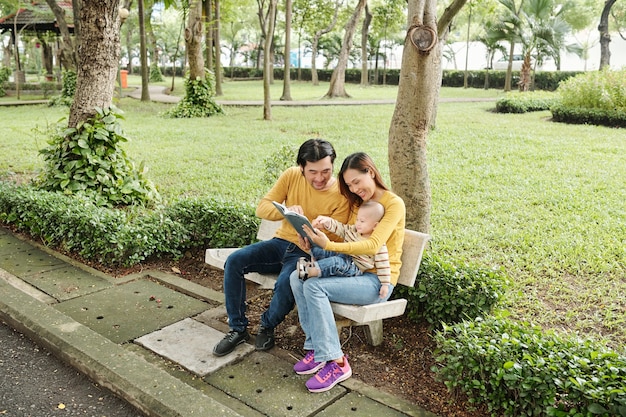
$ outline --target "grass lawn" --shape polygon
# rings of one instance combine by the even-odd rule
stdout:
[[[439,106],[437,128],[428,137],[428,160],[433,200],[431,224],[433,239],[429,250],[453,260],[469,262],[484,267],[502,268],[513,282],[505,307],[517,318],[548,327],[606,339],[613,348],[623,347],[626,342],[626,167],[624,130],[590,126],[551,123],[549,111],[518,115],[494,114],[493,103],[442,102]],[[297,146],[307,138],[320,137],[330,140],[336,147],[339,162],[350,152],[362,150],[371,154],[388,180],[387,136],[394,105],[302,107],[273,107],[273,121],[263,121],[261,107],[226,107],[226,115],[200,120],[172,120],[159,117],[170,105],[142,102],[126,98],[117,103],[125,112],[124,130],[131,141],[124,146],[128,154],[138,162],[143,160],[150,169],[149,176],[167,199],[198,195],[255,204],[268,187],[262,183],[266,159],[283,146]],[[46,145],[46,136],[33,131],[68,115],[67,109],[42,106],[0,107],[4,130],[0,148],[0,175],[31,175],[42,165],[36,151]],[[260,99],[258,82],[227,82],[221,99]],[[347,91],[357,99],[368,97],[395,98],[395,87],[364,88],[348,84]],[[328,87],[294,83],[291,96],[298,99],[321,98]],[[498,97],[498,91],[442,89],[442,97]],[[283,85],[274,86],[272,98],[279,98]]]

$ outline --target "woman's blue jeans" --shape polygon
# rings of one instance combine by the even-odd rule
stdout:
[[[308,255],[296,245],[283,239],[275,238],[255,243],[237,250],[228,257],[224,269],[224,289],[226,309],[229,321],[229,327],[233,330],[240,332],[246,329],[248,322],[246,315],[246,285],[244,274],[252,272],[278,274],[269,308],[261,315],[261,326],[272,329],[281,323],[294,306],[294,298],[290,287],[289,276],[296,268],[297,260],[301,257],[308,257]]]
[[[384,299],[378,298],[381,284],[376,274],[366,272],[362,275],[354,277],[331,277],[311,278],[302,282],[296,270],[290,275],[290,283],[297,306],[300,324],[305,334],[304,350],[315,350],[315,362],[328,361],[341,358],[343,355],[330,302],[346,304],[365,305],[386,301],[388,297]],[[389,295],[393,291],[390,287]]]

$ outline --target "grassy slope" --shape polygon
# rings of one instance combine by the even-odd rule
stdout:
[[[492,113],[493,103],[440,103],[437,129],[429,135],[429,169],[433,198],[431,251],[487,267],[502,267],[514,281],[507,306],[517,317],[548,326],[608,337],[614,347],[626,343],[626,258],[625,165],[626,144],[621,130],[590,126],[571,126],[549,122],[549,111],[513,116]],[[266,189],[259,184],[265,170],[264,159],[284,145],[297,146],[308,137],[323,137],[334,143],[340,160],[350,152],[364,150],[372,155],[387,178],[387,136],[394,105],[294,108],[273,107],[273,121],[263,121],[261,108],[227,108],[227,116],[200,120],[171,120],[158,117],[168,106],[125,99],[118,105],[126,111],[125,131],[132,140],[125,147],[129,155],[137,161],[144,160],[150,169],[149,176],[168,199],[184,195],[205,195],[254,204]],[[0,144],[0,172],[32,173],[41,165],[36,151],[45,145],[45,136],[33,134],[32,128],[54,122],[66,115],[68,110],[33,107],[0,108],[5,135]],[[226,83],[224,99],[257,99],[260,85],[252,83]],[[394,98],[395,88],[361,88],[349,85],[348,90],[355,98]],[[327,88],[295,84],[291,95],[298,100],[322,96]],[[498,96],[496,91],[443,89],[441,97]]]

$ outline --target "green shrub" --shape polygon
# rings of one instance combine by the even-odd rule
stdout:
[[[175,106],[165,113],[165,117],[178,118],[209,117],[210,116],[223,113],[223,109],[214,99],[215,94],[214,89],[215,81],[213,73],[207,69],[205,79],[198,79],[194,80],[188,79],[185,80],[185,96]]]
[[[427,252],[422,261],[414,287],[398,286],[394,291],[394,297],[403,297],[408,299],[407,316],[414,321],[424,319],[434,326],[438,326],[442,323],[455,323],[467,318],[471,319],[487,314],[503,296],[508,283],[507,279],[497,271],[480,268],[469,265],[452,265]]]
[[[551,108],[554,120],[572,123],[588,123],[619,127],[626,127],[626,69],[619,71],[613,71],[607,68],[601,71],[587,72],[562,82],[558,90],[561,99],[559,103]]]
[[[109,206],[141,204],[153,204],[159,200],[159,195],[152,183],[145,178],[145,170],[142,163],[137,170],[120,145],[127,140],[123,135],[119,121],[122,117],[115,108],[103,110],[97,108],[95,115],[75,128],[64,128],[58,125],[48,141],[49,146],[39,151],[43,156],[45,167],[35,182],[42,190],[57,191],[70,195],[75,194],[90,196],[97,205]]]
[[[269,187],[271,187],[276,181],[282,172],[295,164],[296,157],[298,149],[296,146],[290,145],[285,145],[277,151],[273,153],[264,160],[265,171],[263,177],[263,183]]]
[[[18,186],[12,183],[0,182],[0,221],[43,241],[47,245],[77,254],[86,259],[110,266],[131,266],[155,256],[167,256],[177,259],[187,249],[194,248],[243,246],[254,242],[259,221],[254,215],[254,208],[237,206],[208,199],[183,200],[173,203],[170,207],[150,210],[135,206],[125,210],[98,206],[85,196],[71,196],[39,190],[29,186]]]
[[[163,76],[159,67],[156,62],[155,62],[151,64],[149,70],[150,68],[149,81],[152,82],[160,82],[164,80]]]
[[[437,346],[436,359],[440,366],[432,368],[452,393],[467,395],[470,403],[487,405],[492,415],[521,416],[626,416],[626,358],[592,341],[561,337],[552,332],[546,332],[539,328],[501,318],[488,317],[460,323],[453,326],[446,326],[434,335]]]
[[[496,111],[499,113],[522,113],[547,110],[552,106],[558,102],[558,97],[556,94],[547,92],[535,91],[536,92],[512,93],[508,93],[503,97],[497,100],[496,105]]]
[[[62,81],[62,86],[61,95],[53,98],[49,101],[48,106],[70,106],[73,102],[77,84],[77,73],[73,71],[69,70],[63,72]]]
[[[0,97],[2,97],[6,95],[5,86],[5,84],[9,79],[11,72],[10,68],[6,67],[2,66],[4,67],[0,67]]]

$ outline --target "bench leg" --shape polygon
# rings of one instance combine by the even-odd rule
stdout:
[[[335,317],[336,328],[338,334],[340,338],[341,336],[342,328],[352,326],[353,324],[352,320],[341,318]]]
[[[383,340],[383,320],[378,320],[362,324],[365,326],[365,336],[368,344],[373,346],[377,346],[381,344]]]

